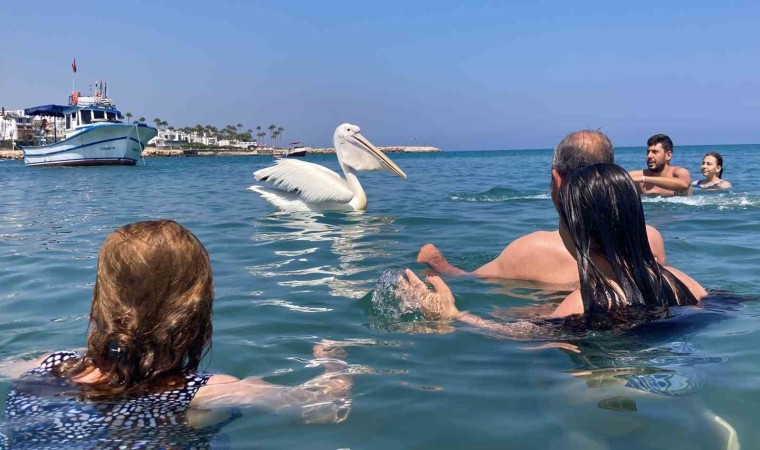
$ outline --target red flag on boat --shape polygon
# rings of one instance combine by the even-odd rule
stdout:
[[[74,59],[71,66],[72,68],[73,73],[76,73],[77,71],[76,61],[75,58]]]

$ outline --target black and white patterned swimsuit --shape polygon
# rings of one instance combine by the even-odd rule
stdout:
[[[5,423],[0,436],[0,448],[32,448],[37,449],[60,448],[204,448],[210,445],[211,437],[222,425],[196,429],[187,424],[185,412],[198,390],[208,382],[210,374],[187,373],[185,387],[129,399],[107,402],[82,401],[70,393],[76,389],[65,379],[53,376],[51,372],[58,364],[72,358],[82,358],[81,354],[69,351],[52,353],[40,366],[31,370],[14,382],[9,391],[4,414]]]

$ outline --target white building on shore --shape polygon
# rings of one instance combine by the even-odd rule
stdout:
[[[16,142],[21,143],[33,142],[35,136],[33,118],[25,115],[23,110],[6,110],[3,107],[0,113],[0,141],[11,141],[15,147]]]
[[[213,147],[238,148],[241,149],[254,149],[258,147],[257,141],[240,141],[236,140],[220,139],[216,136],[209,133],[193,131],[189,132],[172,128],[158,129],[158,135],[147,144],[158,148],[171,148],[191,144],[195,144]]]

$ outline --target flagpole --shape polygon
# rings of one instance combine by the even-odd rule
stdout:
[[[75,91],[75,80],[77,69],[76,64],[76,60],[74,57],[72,64],[72,73],[73,71],[72,78],[72,87],[70,97],[70,103],[69,101],[70,105],[72,101],[72,97]]]

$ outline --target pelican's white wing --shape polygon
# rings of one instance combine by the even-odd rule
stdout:
[[[322,166],[308,162],[292,159],[280,159],[273,165],[257,171],[253,173],[255,180],[269,182],[276,188],[288,192],[297,192],[302,200],[309,203],[333,202],[342,203],[348,203],[354,196],[346,181],[333,171]]]

